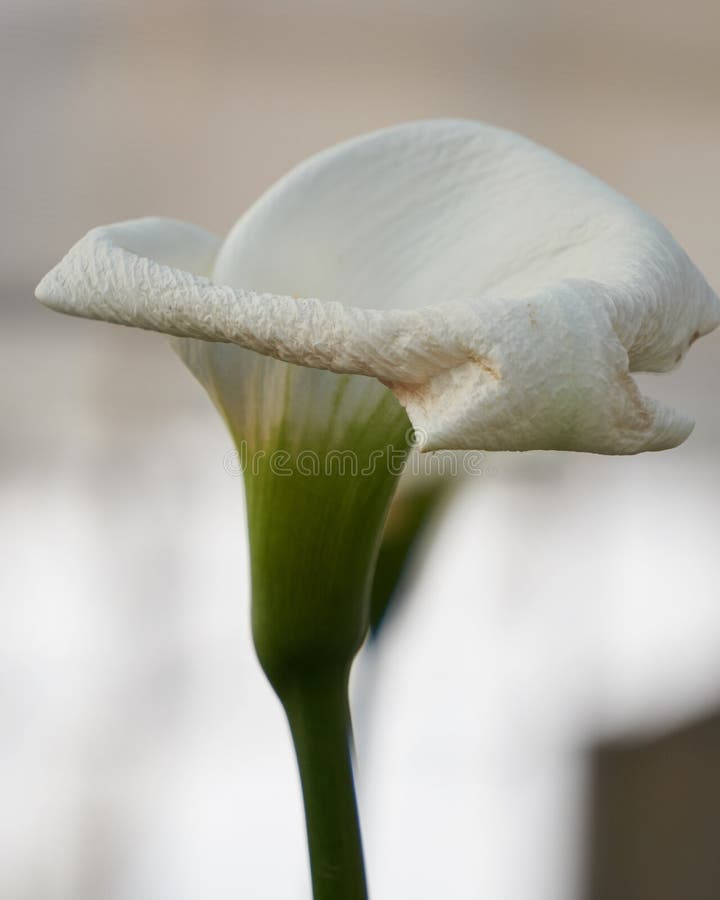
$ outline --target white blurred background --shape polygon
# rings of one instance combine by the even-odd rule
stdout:
[[[247,568],[241,482],[222,465],[231,444],[217,415],[159,336],[55,316],[33,302],[33,284],[93,225],[146,214],[178,216],[223,233],[262,190],[301,158],[335,141],[401,120],[435,115],[476,117],[520,131],[598,174],[664,220],[717,289],[720,281],[716,210],[720,196],[720,6],[713,0],[586,3],[575,0],[365,0],[363,4],[328,0],[0,0],[0,222],[1,355],[0,540],[3,552],[0,630],[0,896],[5,900],[305,900],[309,895],[299,789],[283,717],[254,660],[249,638]],[[670,452],[627,459],[545,454],[488,457],[484,473],[463,486],[412,576],[401,608],[356,671],[360,790],[372,897],[465,900],[665,900],[664,888],[604,893],[595,879],[596,746],[671,733],[720,709],[720,600],[718,593],[720,466],[718,334],[697,343],[677,373],[643,380],[648,391],[694,415],[698,424],[687,445]],[[706,860],[669,812],[665,837],[697,875],[695,889],[666,894],[693,900],[718,896]],[[682,796],[685,769],[675,767],[675,791]]]

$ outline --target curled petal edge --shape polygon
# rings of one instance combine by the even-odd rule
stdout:
[[[642,395],[630,373],[636,369],[612,288],[589,281],[565,280],[532,297],[467,299],[415,309],[380,310],[346,305],[333,301],[254,292],[213,283],[208,276],[221,245],[219,238],[196,226],[172,219],[141,219],[93,229],[40,282],[35,295],[45,305],[63,313],[156,331],[176,336],[231,343],[286,362],[337,373],[373,376],[391,389],[406,408],[423,450],[454,449],[514,450],[561,449],[620,454],[671,448],[685,440],[694,426],[689,418]],[[720,304],[697,272],[698,288],[707,291],[708,312],[702,334],[718,325]],[[687,346],[698,334],[681,339]],[[643,359],[646,368],[653,368],[652,359]]]

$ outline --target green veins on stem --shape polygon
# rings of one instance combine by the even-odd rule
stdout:
[[[370,590],[386,514],[412,441],[410,421],[393,394],[372,378],[347,376],[282,363],[227,344],[179,338],[174,347],[207,390],[228,425],[237,447],[245,482],[252,583],[252,629],[257,656],[286,713],[294,743],[303,790],[314,900],[363,900],[367,895],[349,744],[351,727],[347,690],[351,664],[367,634],[370,616]]]
[[[362,900],[367,896],[349,745],[351,727],[347,693],[350,666],[368,631],[370,608],[370,588],[385,517],[409,446],[410,432],[408,418],[391,393],[366,379],[325,375],[335,382],[334,412],[321,428],[314,416],[306,423],[293,421],[291,409],[272,433],[265,429],[258,443],[236,436],[245,477],[252,576],[252,628],[258,658],[286,712],[295,747],[303,790],[314,900]],[[293,366],[287,377],[304,377]],[[350,419],[343,409],[343,402],[355,413]]]

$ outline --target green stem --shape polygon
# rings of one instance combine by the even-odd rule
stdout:
[[[291,729],[302,783],[314,900],[367,900],[362,847],[354,787],[350,746],[350,716],[347,691],[348,670],[318,672],[305,676],[282,688],[281,697]]]

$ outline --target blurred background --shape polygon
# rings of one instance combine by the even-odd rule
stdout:
[[[284,719],[255,662],[249,638],[247,566],[241,481],[226,463],[232,446],[217,415],[160,336],[60,317],[34,303],[33,285],[93,225],[148,214],[176,216],[223,234],[263,190],[301,158],[338,140],[402,120],[436,115],[480,118],[526,134],[599,175],[663,220],[718,290],[720,281],[716,210],[720,196],[720,8],[716,1],[426,0],[0,0],[0,216],[1,366],[0,539],[3,551],[0,633],[0,896],[5,900],[267,900],[310,897],[299,789]],[[720,832],[720,606],[718,570],[720,476],[719,333],[698,342],[677,373],[642,380],[645,389],[696,417],[696,431],[675,451],[622,459],[563,454],[494,455],[454,493],[403,584],[402,601],[354,672],[361,804],[372,897],[467,900],[710,900],[720,893],[720,865],[712,837]]]

